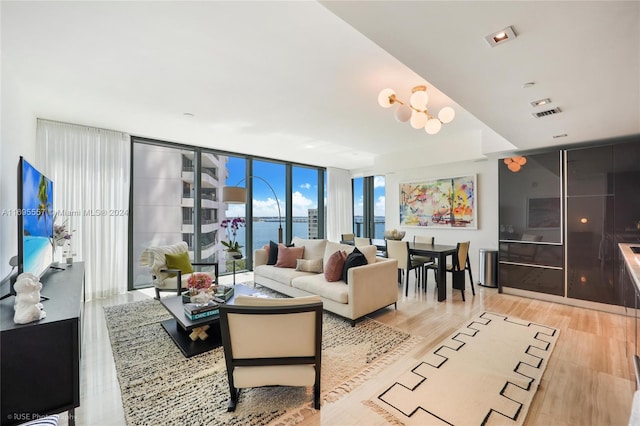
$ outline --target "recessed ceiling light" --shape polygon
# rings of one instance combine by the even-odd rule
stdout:
[[[557,138],[567,137],[568,135],[565,133],[562,134],[554,135],[553,136],[554,139]]]
[[[551,103],[551,102],[550,98],[546,98],[544,99],[543,99],[531,102],[531,105],[534,107],[545,105]]]
[[[535,82],[527,82],[522,85],[522,88],[529,88],[535,85]]]
[[[184,112],[183,115],[187,117],[194,117],[194,114],[189,112]]]
[[[510,26],[495,32],[484,37],[487,42],[488,42],[491,47],[495,47],[499,44],[502,44],[508,41],[515,39],[517,36],[513,28]]]

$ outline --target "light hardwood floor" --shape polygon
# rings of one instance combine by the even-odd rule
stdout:
[[[425,338],[412,356],[420,356],[461,326],[464,321],[484,311],[506,314],[560,328],[560,335],[524,425],[627,425],[635,383],[631,356],[634,351],[634,320],[629,317],[509,295],[497,294],[497,290],[476,286],[476,297],[472,296],[469,288],[466,293],[466,302],[462,301],[459,290],[454,292],[449,288],[447,302],[437,302],[433,281],[429,282],[427,292],[415,292],[412,280],[408,298],[399,287],[399,309],[387,308],[370,315],[376,320]],[[125,425],[121,398],[102,307],[150,298],[153,292],[148,290],[143,292],[137,291],[103,300],[90,301],[86,304],[83,334],[83,353],[81,363],[81,405],[75,412],[77,425]],[[306,418],[304,425],[370,425],[372,419],[358,404],[359,393],[352,396],[355,405],[349,406],[349,399],[337,404],[327,404],[317,413]],[[238,274],[238,282],[252,278],[251,274]],[[367,389],[367,383],[360,392],[374,391],[378,388]],[[379,418],[375,424],[385,424]],[[459,405],[464,410],[464,400]]]

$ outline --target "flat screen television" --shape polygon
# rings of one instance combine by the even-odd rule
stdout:
[[[53,262],[53,240],[54,228],[53,205],[53,182],[22,157],[20,157],[18,172],[18,273],[29,272],[39,277],[45,273]]]

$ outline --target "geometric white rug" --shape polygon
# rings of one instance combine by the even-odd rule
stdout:
[[[435,347],[426,357],[377,392],[375,397],[364,403],[392,423],[413,425],[519,425],[523,423],[559,335],[558,329],[494,313],[486,312],[469,322]]]

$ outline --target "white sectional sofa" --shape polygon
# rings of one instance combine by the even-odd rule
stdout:
[[[376,246],[357,247],[367,258],[368,264],[347,269],[347,284],[343,280],[332,282],[327,281],[324,273],[305,272],[290,268],[285,268],[267,265],[268,252],[265,248],[256,250],[254,254],[254,279],[256,283],[292,297],[317,295],[322,298],[324,309],[351,320],[351,325],[355,325],[357,319],[377,310],[393,304],[396,306],[398,291],[397,260],[376,257]],[[332,254],[339,250],[343,250],[348,254],[354,250],[354,246],[331,242],[324,239],[308,239],[294,238],[291,243],[296,247],[304,246],[303,259],[314,260],[322,258],[325,266]]]

